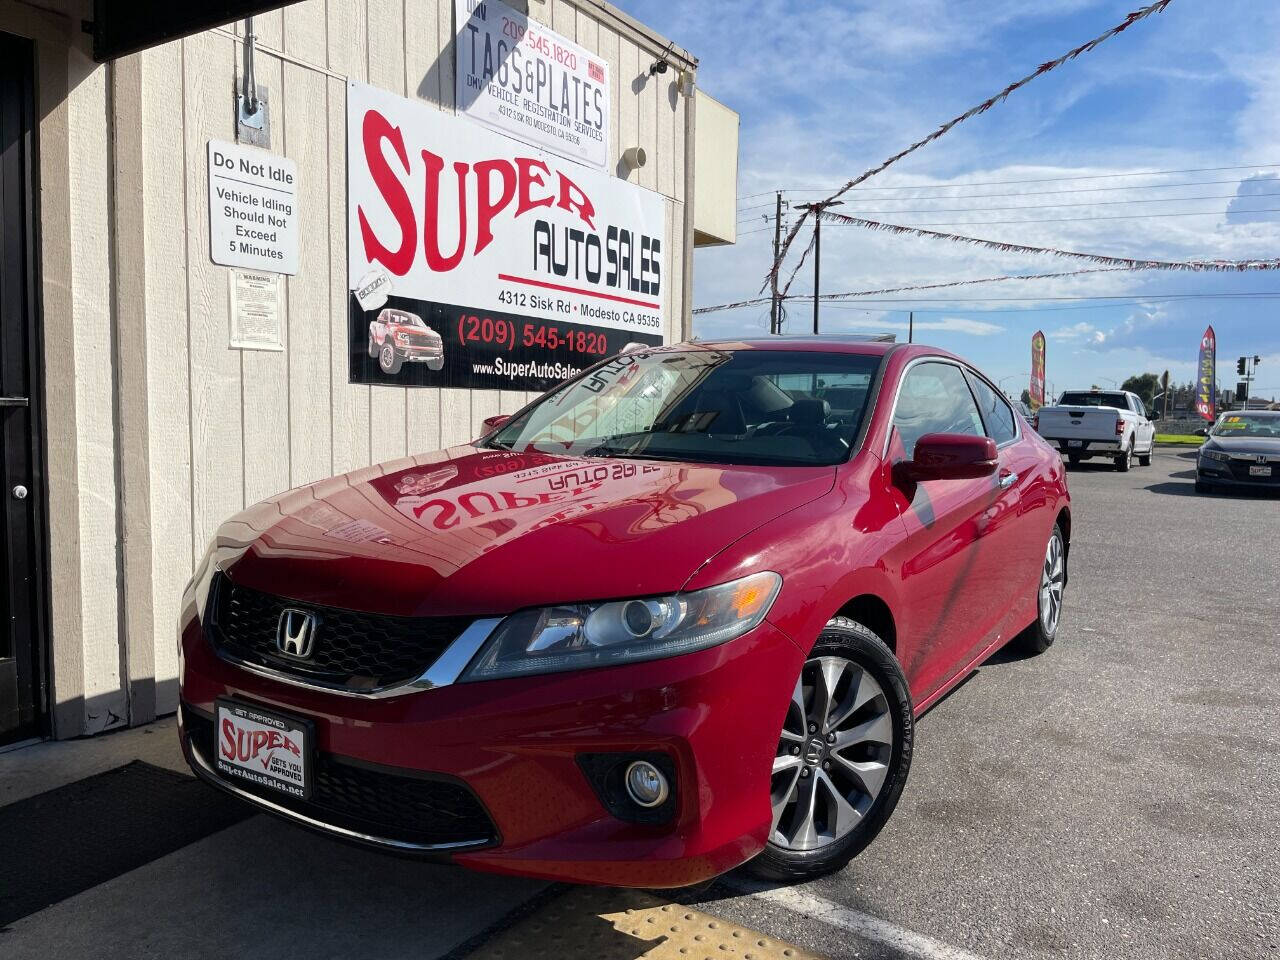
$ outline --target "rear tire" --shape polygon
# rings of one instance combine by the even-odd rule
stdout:
[[[771,804],[775,812],[766,849],[746,865],[749,872],[765,880],[787,882],[814,877],[841,869],[874,839],[896,806],[909,772],[913,741],[913,708],[906,680],[894,655],[873,631],[857,622],[839,616],[826,624],[800,674],[783,726],[771,781]]]
[[[1120,472],[1128,472],[1131,468],[1134,455],[1134,447],[1132,441],[1125,452],[1114,459],[1115,469]]]
[[[1067,559],[1066,542],[1060,526],[1055,524],[1048,543],[1037,590],[1037,616],[1035,622],[1016,638],[1017,645],[1026,653],[1033,655],[1045,652],[1053,643],[1060,625],[1067,575]]]

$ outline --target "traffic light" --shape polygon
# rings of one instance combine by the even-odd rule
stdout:
[[[1239,357],[1237,364],[1237,371],[1239,376],[1244,376],[1246,371],[1247,357]]]

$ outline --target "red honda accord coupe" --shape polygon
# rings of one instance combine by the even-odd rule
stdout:
[[[783,880],[839,869],[875,836],[892,812],[909,774],[914,719],[1010,639],[1038,652],[1052,644],[1061,614],[1072,518],[1060,456],[1024,424],[992,383],[962,360],[930,347],[819,337],[675,345],[624,353],[555,388],[473,444],[364,469],[281,494],[225,522],[187,590],[180,626],[182,748],[194,772],[213,785],[293,822],[381,849],[447,858],[467,867],[575,881],[656,887],[690,885],[747,862],[760,875]]]

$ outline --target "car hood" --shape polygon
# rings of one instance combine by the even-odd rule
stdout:
[[[1280,454],[1280,438],[1267,437],[1229,436],[1212,436],[1204,445],[1209,449],[1218,449],[1224,452],[1243,455],[1248,454],[1263,454],[1276,455]]]
[[[407,333],[416,336],[432,339],[440,339],[440,335],[434,329],[423,327],[419,327],[415,325],[391,323],[387,325],[390,333]]]
[[[400,615],[497,615],[536,605],[677,591],[705,561],[753,529],[828,492],[834,484],[834,467],[765,468],[597,458],[579,459],[477,448],[471,445],[364,469],[290,491],[243,511],[219,529],[218,565],[235,583],[300,601]]]

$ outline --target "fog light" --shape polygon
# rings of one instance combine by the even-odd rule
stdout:
[[[669,789],[666,777],[657,767],[646,761],[641,760],[630,763],[625,774],[625,783],[628,794],[633,801],[642,807],[649,808],[660,806],[668,797]]]

